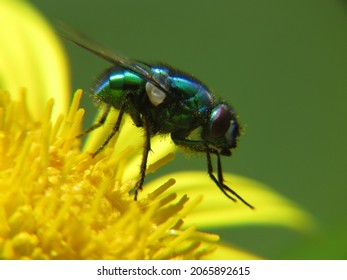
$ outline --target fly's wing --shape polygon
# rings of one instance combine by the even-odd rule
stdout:
[[[119,54],[108,49],[104,47],[98,43],[75,31],[71,28],[63,24],[58,24],[58,34],[63,38],[89,51],[111,63],[119,65],[124,68],[138,75],[153,84],[157,87],[166,92],[168,92],[169,87],[167,78],[159,75],[153,72],[150,67],[144,64],[135,61],[125,56]]]

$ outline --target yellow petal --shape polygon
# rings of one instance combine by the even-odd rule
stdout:
[[[4,0],[0,2],[0,16],[2,24],[0,31],[0,51],[1,55],[0,66],[0,88],[9,91],[14,96],[13,99],[19,99],[19,95],[23,87],[28,91],[27,101],[30,113],[37,119],[43,112],[48,99],[55,96],[54,118],[60,113],[66,113],[68,108],[69,100],[69,79],[67,62],[63,51],[58,39],[47,23],[36,10],[25,1],[10,1]]]
[[[229,246],[221,244],[218,244],[216,249],[212,252],[204,257],[204,259],[213,260],[256,260],[261,259],[260,257],[248,252],[242,250],[242,249]]]
[[[185,221],[188,224],[195,224],[200,228],[233,226],[252,225],[272,225],[283,226],[299,230],[309,230],[314,228],[314,222],[311,216],[292,202],[278,194],[267,186],[254,180],[236,175],[228,174],[224,174],[225,179],[225,183],[235,191],[248,202],[256,208],[252,210],[240,201],[234,202],[227,198],[222,193],[214,184],[206,173],[200,172],[181,172],[167,175],[145,185],[144,190],[150,190],[155,186],[166,180],[170,177],[175,178],[176,184],[170,189],[179,195],[186,194],[190,197],[194,197],[198,195],[204,195],[203,202],[198,205]]]

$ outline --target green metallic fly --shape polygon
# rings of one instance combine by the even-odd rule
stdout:
[[[148,154],[151,149],[151,137],[157,134],[170,134],[174,143],[195,152],[205,153],[207,158],[207,170],[211,179],[226,196],[233,201],[240,200],[246,205],[253,209],[253,207],[234,191],[223,183],[223,175],[221,161],[221,156],[231,156],[231,149],[236,148],[236,142],[240,134],[240,130],[236,115],[232,107],[211,93],[207,86],[191,76],[165,64],[149,64],[133,60],[110,51],[93,41],[64,27],[61,36],[113,64],[101,74],[95,87],[94,94],[97,100],[105,104],[105,109],[100,119],[95,124],[78,136],[79,138],[103,125],[112,107],[119,110],[118,118],[110,133],[101,146],[93,153],[93,157],[100,153],[119,130],[124,113],[129,114],[136,126],[144,129],[145,135],[145,142],[140,172],[140,178],[135,187],[135,201],[139,192],[143,187],[147,164]],[[211,154],[217,155],[217,178],[213,173]],[[192,138],[192,135],[198,135],[198,137]]]

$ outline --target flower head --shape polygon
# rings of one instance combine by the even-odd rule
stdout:
[[[201,198],[189,203],[187,196],[178,197],[173,194],[167,194],[163,192],[175,182],[171,178],[159,188],[137,203],[129,195],[131,183],[120,184],[117,174],[117,167],[122,161],[117,162],[111,157],[105,157],[101,160],[92,159],[88,153],[80,153],[79,142],[76,138],[81,124],[83,110],[75,110],[82,91],[78,91],[68,116],[64,120],[61,116],[53,124],[50,119],[53,105],[52,101],[48,102],[45,113],[39,122],[31,120],[23,99],[13,103],[5,92],[0,93],[1,123],[1,180],[0,188],[1,196],[0,250],[2,258],[59,259],[137,259],[198,258],[213,249],[212,243],[218,240],[218,236],[197,232],[194,226],[182,228],[182,220],[192,207],[198,203]]]

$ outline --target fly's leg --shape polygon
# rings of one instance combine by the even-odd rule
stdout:
[[[114,136],[119,130],[124,113],[127,103],[127,98],[122,104],[119,110],[119,114],[118,115],[117,120],[111,131],[111,132],[107,137],[103,143],[92,155],[93,158],[103,150]]]
[[[223,180],[223,175],[220,156],[219,152],[215,149],[211,148],[203,141],[194,140],[190,140],[185,138],[184,134],[178,134],[172,133],[171,136],[175,144],[183,146],[197,152],[202,152],[206,153],[207,161],[207,168],[208,174],[211,179],[218,187],[222,191],[225,196],[234,201],[237,200],[232,196],[234,196],[244,203],[246,205],[252,209],[255,208],[247,202],[239,195],[234,191],[223,183],[224,179]],[[211,157],[211,153],[217,155],[217,174],[218,180],[213,173],[213,169]]]
[[[206,153],[207,159],[208,173],[210,177],[215,183],[218,187],[223,193],[225,195],[229,198],[234,201],[236,201],[237,200],[230,195],[231,194],[236,197],[251,209],[255,208],[251,205],[233,190],[222,182],[224,181],[223,176],[220,155],[217,150],[211,149],[206,145]],[[217,173],[218,181],[216,178],[213,174],[213,170],[210,153],[216,154],[217,158]]]
[[[235,202],[237,200],[234,198],[226,192],[225,187],[227,186],[224,186],[223,181],[224,181],[222,173],[221,166],[218,166],[217,171],[218,177],[218,181],[216,178],[213,173],[213,168],[212,164],[211,157],[210,153],[212,152],[218,155],[217,156],[219,159],[219,154],[217,151],[213,151],[208,148],[206,144],[206,150],[207,164],[207,168],[209,176],[214,182],[218,187],[227,197]]]
[[[115,124],[112,129],[110,134],[107,137],[103,143],[92,155],[92,157],[94,157],[98,154],[104,149],[114,136],[119,130],[124,113],[126,108],[133,108],[133,103],[132,99],[133,95],[132,93],[128,93],[122,103],[120,107],[119,112],[116,123]],[[104,111],[102,115],[98,121],[88,129],[81,134],[76,137],[79,138],[98,128],[104,124],[109,114],[111,108],[111,104],[106,104]],[[141,126],[141,119],[140,115],[136,115],[136,116],[132,114],[132,117],[137,126]]]
[[[142,125],[144,129],[145,133],[145,142],[144,147],[142,160],[140,170],[140,178],[135,187],[135,193],[134,197],[135,201],[137,200],[137,196],[139,191],[142,190],[145,177],[146,173],[148,154],[151,149],[150,142],[150,131],[149,127],[148,122],[145,116],[143,114],[142,119]]]
[[[111,105],[107,104],[105,107],[104,111],[102,115],[98,121],[93,125],[86,130],[84,131],[80,134],[75,137],[80,138],[84,136],[94,130],[98,128],[104,124],[110,111],[111,107]]]

